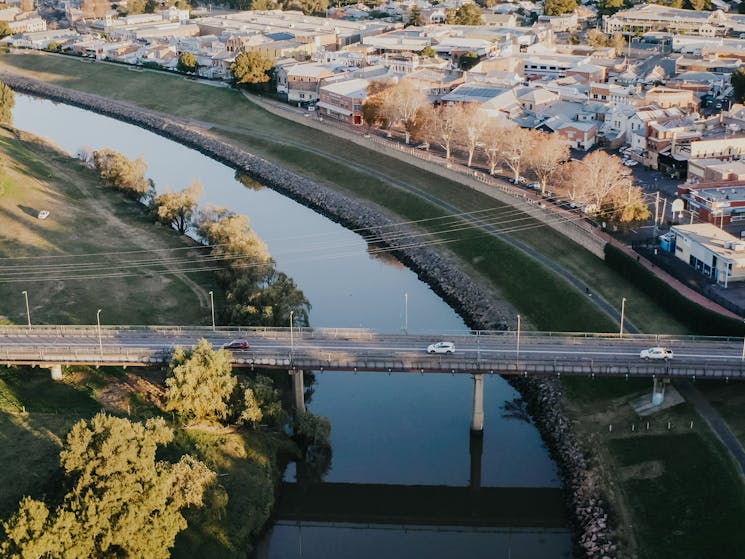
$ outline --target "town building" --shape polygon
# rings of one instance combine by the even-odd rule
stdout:
[[[677,258],[687,263],[696,270],[726,288],[732,283],[745,280],[745,243],[722,229],[710,223],[679,225],[672,226],[670,231],[673,237],[670,248]]]
[[[641,4],[626,10],[621,10],[610,16],[603,16],[603,30],[606,34],[621,33],[628,35],[642,34],[651,31],[664,31],[676,34],[699,35],[710,37],[725,37],[735,24],[723,11],[701,11],[677,9],[655,4]]]
[[[684,201],[686,208],[701,221],[722,227],[728,224],[745,220],[745,181],[733,181],[731,182],[703,182],[696,184],[687,182],[678,186],[678,197]]]
[[[359,126],[363,124],[362,105],[367,96],[368,80],[364,79],[353,79],[321,86],[317,106],[321,115],[354,125]]]

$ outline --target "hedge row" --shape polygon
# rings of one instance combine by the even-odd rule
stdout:
[[[605,247],[605,260],[608,265],[649,295],[693,333],[698,334],[739,337],[745,335],[745,325],[742,320],[728,317],[706,308],[684,296],[673,287],[657,276],[622,250],[608,243]]]

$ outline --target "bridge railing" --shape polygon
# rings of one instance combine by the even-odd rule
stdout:
[[[168,338],[175,338],[199,335],[208,339],[239,337],[257,337],[285,339],[290,337],[290,327],[233,327],[217,326],[214,331],[209,327],[200,326],[138,325],[101,325],[100,329],[95,325],[37,325],[31,326],[7,325],[0,327],[0,345],[3,337],[93,337],[111,338],[124,334],[159,335]],[[454,332],[435,332],[385,333],[365,328],[302,327],[292,329],[292,335],[298,339],[332,339],[370,341],[410,339],[415,342],[447,340],[456,342],[460,340],[472,342],[474,338],[516,338],[517,331],[492,331],[478,330]],[[692,342],[717,342],[728,343],[742,341],[742,337],[730,337],[654,334],[609,333],[583,332],[562,332],[522,330],[519,335],[525,340],[542,340],[545,344],[554,341],[564,344],[592,339],[601,340],[622,340],[629,343],[642,343],[646,345],[677,345]]]

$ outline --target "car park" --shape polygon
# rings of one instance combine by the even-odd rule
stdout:
[[[667,348],[661,347],[651,347],[640,352],[640,358],[644,359],[667,360],[672,359],[674,356],[673,351]]]
[[[221,347],[224,349],[248,350],[250,347],[247,341],[242,339],[235,339],[227,342]]]
[[[455,344],[452,342],[441,341],[433,344],[430,344],[427,348],[427,353],[433,354],[434,353],[441,353],[450,354],[454,353],[455,349]]]

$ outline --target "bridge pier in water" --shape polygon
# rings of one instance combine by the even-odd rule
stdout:
[[[484,374],[476,374],[472,376],[474,381],[473,390],[472,413],[471,432],[481,434],[483,433],[484,421]]]
[[[662,404],[664,400],[665,391],[665,387],[670,381],[670,379],[653,377],[653,382],[652,403],[654,406],[658,406]]]
[[[49,368],[51,373],[51,378],[54,380],[61,380],[63,377],[62,369],[62,365],[60,364],[52,364],[54,365],[50,365],[46,368]]]
[[[303,370],[290,370],[289,372],[293,380],[293,396],[295,413],[299,415],[304,414],[306,410],[304,398],[304,385]]]

